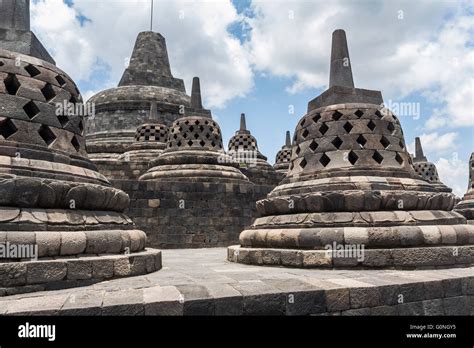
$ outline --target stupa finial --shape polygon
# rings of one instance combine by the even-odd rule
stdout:
[[[427,160],[427,159],[424,154],[420,139],[421,138],[417,137],[415,139],[415,156],[413,160],[416,162],[424,161],[425,163]]]
[[[248,130],[246,128],[246,122],[245,113],[241,113],[240,124],[240,131],[244,131]]]
[[[354,84],[349,53],[345,31],[341,29],[338,29],[333,32],[332,37],[331,63],[330,66],[330,78],[329,87],[336,86],[340,86],[354,88]]]
[[[197,109],[203,109],[201,95],[200,82],[199,77],[194,77],[193,80],[192,85],[191,100],[191,104],[192,108]]]
[[[291,142],[290,131],[286,131],[286,135],[285,146],[287,147],[291,147]]]

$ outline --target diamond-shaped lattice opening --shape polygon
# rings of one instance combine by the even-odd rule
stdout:
[[[195,133],[194,136],[195,139],[198,139],[199,138],[199,134],[197,133]]]
[[[210,138],[210,134],[208,133],[207,132],[205,136],[208,140]]]
[[[66,83],[66,82],[62,76],[58,75],[55,78],[57,82],[58,82],[61,87],[63,87]]]
[[[305,138],[307,137],[309,133],[307,129],[305,129],[302,134],[302,137]]]
[[[12,95],[16,95],[17,92],[21,85],[16,76],[17,75],[12,74],[8,74],[7,78],[4,81],[5,86],[8,93],[8,94]]]
[[[200,121],[199,123],[199,120],[195,120],[194,124],[195,122],[195,125],[199,125]]]
[[[194,128],[194,126],[190,126],[189,129],[190,132],[193,132]]]
[[[204,126],[200,125],[199,128],[199,129],[202,133],[204,130]]]
[[[303,169],[306,167],[307,163],[307,162],[303,157],[303,159],[299,164],[299,166]]]
[[[390,122],[387,126],[387,129],[392,133],[394,132],[395,128],[394,124]]]
[[[343,142],[340,138],[336,136],[336,137],[331,143],[338,149],[339,149]]]
[[[58,119],[61,125],[62,126],[64,127],[69,121],[69,120],[68,116],[57,116]]]
[[[324,166],[322,167],[326,167],[330,162],[331,161],[329,157],[324,153],[319,160],[319,162]]]
[[[23,108],[23,109],[28,117],[31,119],[35,117],[40,111],[36,104],[32,101],[29,101]]]
[[[318,122],[321,118],[321,117],[320,113],[317,113],[312,119],[315,123]]]
[[[318,144],[313,140],[309,146],[309,147],[313,152],[318,148]]]
[[[189,124],[189,120],[187,120],[184,122],[187,126]]]
[[[359,135],[359,136],[356,141],[357,141],[358,145],[359,143],[360,148],[364,148],[364,147],[367,142],[367,141],[363,135]]]
[[[187,142],[188,146],[192,146],[193,145],[193,141],[191,140],[190,140]]]
[[[328,131],[329,127],[324,123],[319,129],[320,133],[323,135]]]
[[[77,152],[79,151],[80,147],[80,145],[76,137],[77,136],[73,136],[73,139],[72,137],[71,143],[74,147]]]
[[[364,113],[360,110],[357,110],[354,114],[359,118],[361,118],[362,117]]]
[[[28,73],[31,77],[34,77],[40,74],[41,72],[34,66],[30,64],[24,68]]]
[[[178,135],[176,134],[174,134],[173,137],[175,140],[177,139]],[[183,138],[185,134],[186,135],[185,133],[183,136]]]
[[[380,140],[380,142],[385,149],[390,145],[390,141],[384,136],[382,136]]]
[[[305,123],[305,119],[303,119],[300,124],[301,127],[303,127]]]
[[[395,160],[401,165],[402,165],[404,161],[403,162],[403,158],[398,154],[400,153],[396,153]]]
[[[214,130],[214,128],[213,127],[209,127],[209,129],[212,133]]]
[[[359,158],[356,153],[355,153],[352,151],[350,151],[348,155],[348,160],[353,166],[356,163]]]
[[[44,125],[42,125],[38,131],[39,134],[44,141],[48,146],[53,143],[56,138],[56,137],[49,127]]]
[[[198,143],[202,146],[200,147],[204,147],[205,146],[205,142],[206,141],[202,140]]]
[[[178,147],[181,147],[182,143],[181,141],[178,141],[177,144]]]
[[[47,102],[51,101],[56,95],[56,93],[51,85],[52,84],[46,83],[44,87],[41,90],[41,91]]]
[[[212,147],[215,147],[216,145],[216,144],[213,140],[211,143]]]
[[[335,111],[332,115],[332,119],[336,121],[340,119],[343,115],[343,114],[337,111]]]
[[[383,118],[383,114],[378,110],[376,110],[375,113],[376,116],[380,118]]]
[[[352,124],[350,122],[346,122],[343,127],[346,131],[347,133],[351,133],[350,132],[353,128]]]
[[[0,60],[0,66],[1,68],[4,64],[4,62]]]
[[[187,133],[184,133],[183,136],[184,139],[187,139],[188,135]]]
[[[73,95],[72,94],[69,100],[70,103],[75,104],[78,102],[77,98]]]
[[[83,125],[83,121],[81,119],[78,124],[78,128],[80,129],[81,133],[82,133],[84,129]]]
[[[399,145],[401,149],[405,149],[405,145],[403,141],[401,139],[399,142]]]
[[[298,156],[301,151],[300,147],[298,146],[297,145],[295,152]]]
[[[383,157],[378,151],[375,151],[372,157],[378,164],[381,164],[384,158]]]
[[[372,132],[376,127],[376,125],[371,119],[367,125],[367,126]]]
[[[16,133],[18,129],[17,128],[13,122],[9,119],[7,119],[0,123],[0,134],[4,137],[2,138],[7,139],[15,133]]]

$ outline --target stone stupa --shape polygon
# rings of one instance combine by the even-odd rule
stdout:
[[[468,188],[466,193],[463,197],[461,201],[455,206],[454,210],[467,218],[469,224],[474,224],[474,153],[471,154],[469,161],[469,177]]]
[[[466,218],[452,210],[456,199],[448,188],[425,182],[415,173],[405,143],[401,126],[397,117],[384,107],[381,92],[356,88],[354,86],[345,32],[337,29],[332,36],[331,66],[329,89],[308,103],[308,113],[301,118],[296,128],[288,176],[264,199],[257,202],[257,208],[262,216],[240,234],[240,246],[228,247],[228,259],[235,262],[300,267],[388,267],[392,268],[447,267],[472,264],[474,260],[474,226],[466,224]]]
[[[31,291],[74,286],[110,278],[149,273],[161,268],[161,252],[151,249],[145,249],[146,237],[123,212],[128,207],[129,197],[123,191],[113,188],[105,177],[97,172],[96,167],[88,160],[83,135],[83,117],[75,113],[57,113],[58,105],[75,102],[81,104],[82,99],[76,85],[68,75],[58,68],[29,28],[29,1],[17,1],[3,0],[0,5],[0,136],[0,242],[5,250],[17,250],[0,260],[0,294]],[[19,251],[32,250],[31,256],[21,256]]]
[[[440,185],[444,186],[444,184],[440,181],[437,169],[434,163],[428,161],[423,151],[420,138],[416,136],[415,141],[415,156],[412,158],[413,162],[413,166],[416,174],[417,174],[425,180],[435,185]]]
[[[287,131],[286,134],[285,145],[280,149],[276,155],[274,167],[281,180],[285,177],[288,171],[290,165],[291,151],[291,142],[290,131]]]
[[[135,221],[146,230],[153,245],[165,248],[192,248],[226,246],[236,242],[241,229],[250,224],[255,215],[254,204],[258,190],[238,168],[238,164],[224,151],[219,124],[211,116],[198,111],[202,106],[199,82],[199,78],[194,78],[191,108],[187,115],[174,121],[169,130],[165,149],[151,164],[151,168],[139,178],[136,191],[132,193],[131,211]]]
[[[234,158],[239,164],[240,170],[255,184],[265,188],[263,191],[265,195],[271,191],[279,182],[280,180],[274,168],[267,162],[267,158],[259,151],[256,138],[247,130],[245,114],[242,112],[240,120],[240,127],[230,139],[228,145],[228,154]]]
[[[135,142],[135,133],[138,127],[147,123],[155,123],[169,127],[177,119],[183,116],[190,111],[192,97],[187,96],[183,80],[173,77],[170,66],[165,38],[159,33],[149,31],[139,33],[133,50],[129,65],[116,88],[112,88],[98,93],[88,101],[95,104],[96,116],[86,119],[85,132],[88,152],[91,159],[98,167],[100,171],[110,179],[127,179],[127,173],[131,174],[131,178],[136,178],[135,170],[128,168],[129,164],[121,155],[128,151],[130,146]],[[196,114],[210,116],[210,111],[200,108],[192,111]],[[154,113],[151,112],[150,104],[154,104]]]

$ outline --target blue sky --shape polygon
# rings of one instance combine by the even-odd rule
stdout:
[[[410,150],[415,136],[421,136],[425,152],[429,160],[436,163],[442,180],[453,188],[459,196],[467,189],[467,161],[473,149],[473,59],[473,6],[468,2],[438,1],[434,2],[386,1],[299,1],[277,2],[242,0],[207,2],[171,1],[155,1],[155,29],[166,37],[173,76],[184,79],[189,94],[192,76],[200,76],[205,105],[211,108],[222,129],[225,144],[238,128],[240,112],[247,113],[247,127],[257,139],[261,152],[273,163],[275,155],[283,144],[286,129],[293,132],[298,121],[305,113],[308,102],[327,88],[331,33],[335,28],[346,29],[356,87],[381,90],[386,103],[413,103],[421,108],[419,117],[399,115]],[[54,56],[59,66],[71,74],[86,98],[103,89],[116,86],[125,67],[123,61],[131,52],[138,31],[148,30],[150,9],[148,0],[109,1],[67,0],[67,5],[59,0],[39,0],[34,2],[31,25]],[[58,18],[54,24],[49,18]]]

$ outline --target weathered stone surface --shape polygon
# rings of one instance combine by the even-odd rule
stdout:
[[[39,262],[29,263],[27,266],[27,283],[32,284],[50,282],[63,280],[67,274],[67,267],[66,263],[61,262],[57,261],[43,261]]]

